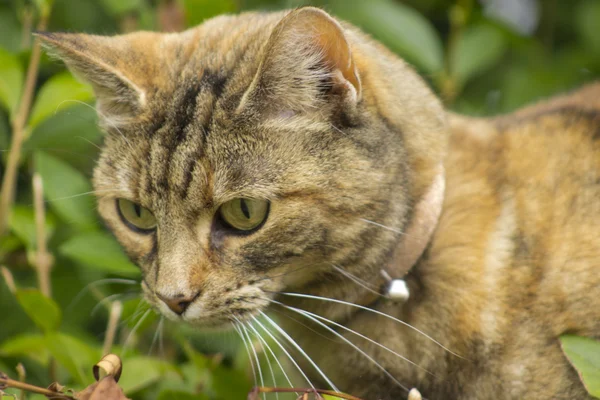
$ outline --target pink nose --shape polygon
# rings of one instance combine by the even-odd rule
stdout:
[[[194,296],[184,297],[183,295],[179,295],[171,297],[161,295],[161,294],[157,293],[157,297],[167,305],[172,311],[178,315],[182,315],[193,301],[199,296],[200,292],[197,292]]]

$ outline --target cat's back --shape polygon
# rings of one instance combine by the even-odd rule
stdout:
[[[600,84],[596,83],[564,96],[529,107],[510,115],[486,120],[450,116],[451,136],[447,164],[447,190],[443,213],[423,276],[433,290],[432,305],[443,300],[453,311],[451,318],[457,338],[464,339],[462,345],[474,347],[496,381],[513,381],[513,390],[539,394],[543,398],[586,398],[580,385],[566,385],[579,379],[560,350],[558,336],[567,333],[599,338],[600,332]],[[492,380],[479,388],[484,391],[497,391]],[[543,369],[547,372],[542,376],[537,373]]]

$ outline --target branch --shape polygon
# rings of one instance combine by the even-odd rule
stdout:
[[[37,37],[34,41],[25,84],[17,112],[12,123],[12,137],[10,150],[0,192],[0,236],[5,233],[8,225],[8,220],[13,201],[16,186],[18,167],[21,155],[21,150],[24,139],[26,123],[28,118],[38,73],[41,54],[40,40]],[[37,26],[37,30],[41,31],[45,31],[47,26],[50,11],[49,7],[44,7],[40,20]]]
[[[4,374],[0,372],[0,390],[4,388],[13,388],[44,395],[51,399],[62,400],[76,400],[74,397],[58,392],[48,389],[17,381],[10,378]]]
[[[47,237],[45,225],[45,212],[43,192],[43,185],[41,176],[36,172],[33,177],[33,189],[36,232],[36,242],[35,265],[38,277],[39,286],[40,290],[46,297],[51,298],[51,294],[50,273],[53,262],[53,256],[48,252],[47,245]]]

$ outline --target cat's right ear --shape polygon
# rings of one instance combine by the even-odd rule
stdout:
[[[36,34],[41,40],[43,45],[51,55],[59,58],[64,61],[73,74],[82,80],[92,85],[96,98],[96,105],[101,124],[108,126],[116,126],[124,124],[133,119],[145,104],[146,94],[142,87],[133,80],[135,74],[127,70],[127,64],[131,64],[133,53],[126,48],[130,47],[127,42],[118,37],[109,37],[84,34],[58,33],[49,33],[41,32]]]

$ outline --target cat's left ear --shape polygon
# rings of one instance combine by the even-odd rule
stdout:
[[[37,34],[45,48],[53,55],[63,60],[72,73],[92,85],[96,96],[96,106],[100,121],[108,126],[114,126],[126,123],[134,119],[146,103],[145,76],[149,75],[145,70],[144,55],[139,53],[135,40],[141,41],[146,38],[131,38],[123,36],[109,37],[83,34],[61,33],[42,33]]]
[[[247,102],[268,104],[277,111],[292,111],[299,112],[319,109],[322,102],[333,98],[347,105],[355,105],[361,97],[361,83],[357,67],[352,55],[351,47],[341,25],[324,11],[313,7],[305,7],[291,12],[282,19],[273,30],[264,49],[262,61],[251,85],[242,100],[242,106]]]

